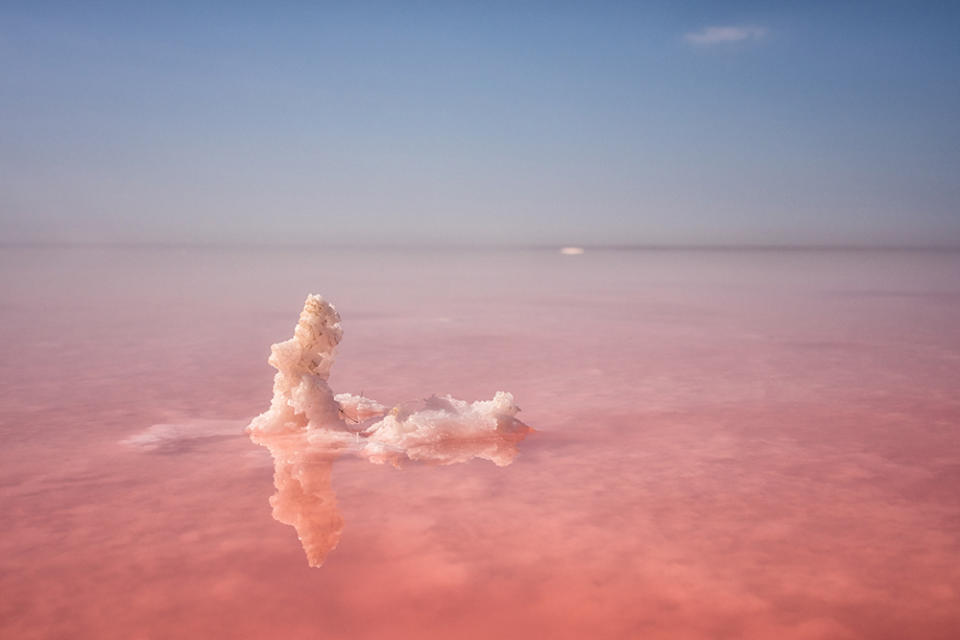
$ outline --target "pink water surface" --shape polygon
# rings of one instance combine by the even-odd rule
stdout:
[[[591,251],[576,257],[545,250],[396,250],[212,248],[0,248],[0,436],[0,638],[957,638],[960,621],[960,253],[908,251]],[[270,343],[289,336],[306,293],[321,293],[338,305],[345,333],[330,385],[393,403],[444,392],[466,399],[489,398],[498,388],[513,392],[535,434],[521,444],[518,460],[504,469],[480,460],[447,467],[409,465],[400,470],[346,457],[335,462],[332,479],[344,525],[341,541],[321,569],[309,568],[293,529],[271,518],[272,460],[241,432],[247,420],[268,406],[272,372],[265,361]]]

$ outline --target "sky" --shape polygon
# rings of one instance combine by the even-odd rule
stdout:
[[[0,243],[29,243],[481,244],[682,245],[796,244],[853,245],[960,245],[960,4],[949,2],[462,2],[164,2],[0,2]]]

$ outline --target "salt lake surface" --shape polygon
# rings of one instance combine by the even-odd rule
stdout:
[[[931,251],[590,250],[576,257],[545,250],[8,247],[0,249],[0,512],[0,635],[4,638],[955,638],[960,625],[960,253]],[[345,456],[333,465],[332,481],[345,528],[322,568],[309,567],[293,528],[271,518],[273,463],[268,452],[250,441],[242,428],[269,404],[273,371],[266,362],[270,344],[290,336],[305,295],[319,292],[337,305],[345,328],[330,386],[394,403],[445,392],[471,401],[511,390],[534,433],[521,443],[514,463],[501,468],[482,459],[450,466],[407,464],[401,470]]]

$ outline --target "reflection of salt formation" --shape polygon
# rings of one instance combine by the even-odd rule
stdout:
[[[310,448],[301,434],[255,437],[255,441],[268,447],[274,459],[274,480],[277,492],[270,499],[274,518],[295,528],[311,566],[320,566],[329,552],[337,546],[343,526],[343,520],[337,508],[335,495],[331,485],[332,465],[336,455],[336,449]]]
[[[269,449],[274,459],[276,494],[270,499],[275,519],[295,527],[311,566],[321,566],[327,554],[337,546],[343,525],[331,484],[332,461],[343,452],[355,453],[377,463],[389,462],[397,466],[405,459],[440,464],[460,463],[478,456],[505,467],[515,459],[518,444],[531,429],[514,417],[519,410],[509,393],[497,392],[492,400],[469,403],[446,396],[429,398],[420,411],[392,409],[363,396],[332,393],[327,382],[342,333],[338,312],[320,296],[312,295],[307,298],[292,339],[272,345],[269,363],[277,369],[271,408],[253,420],[247,429],[253,441]]]

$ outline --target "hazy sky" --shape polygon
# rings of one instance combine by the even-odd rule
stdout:
[[[861,243],[960,244],[960,3],[888,2],[397,2],[391,3],[235,2],[0,2],[0,242],[67,241],[335,243]]]

